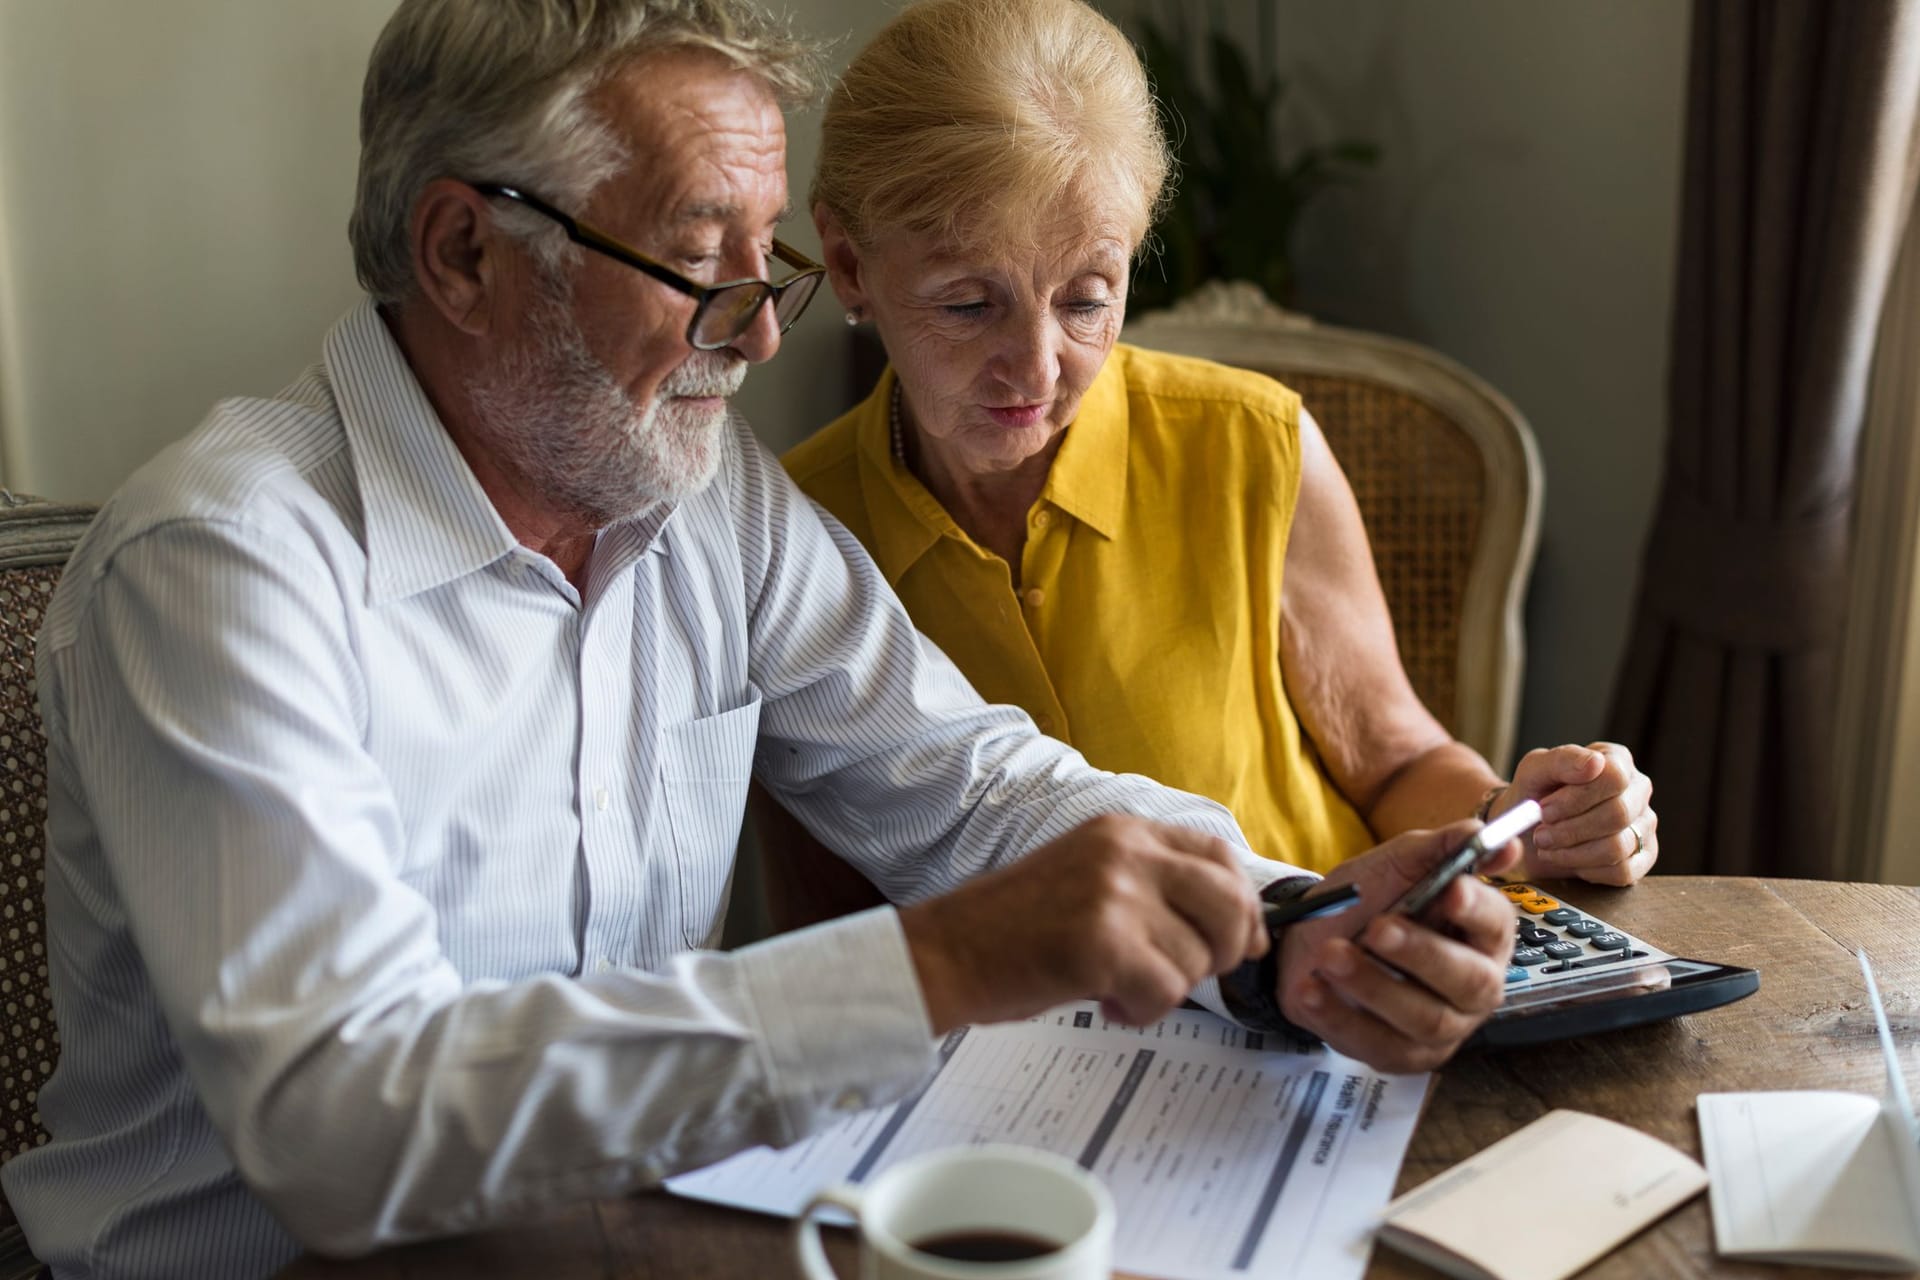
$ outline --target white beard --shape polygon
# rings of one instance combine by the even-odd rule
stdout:
[[[494,368],[468,377],[464,387],[488,442],[531,499],[599,528],[639,514],[656,503],[682,500],[704,489],[717,470],[727,409],[698,407],[678,397],[731,397],[744,379],[746,361],[718,351],[697,351],[665,377],[652,401],[640,406],[590,351],[560,292],[544,292],[531,315],[531,339]]]

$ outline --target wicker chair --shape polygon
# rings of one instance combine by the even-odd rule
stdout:
[[[1347,474],[1363,516],[1406,668],[1416,692],[1448,729],[1504,772],[1512,760],[1523,661],[1522,596],[1535,551],[1542,481],[1533,435],[1515,407],[1475,375],[1432,350],[1388,337],[1323,326],[1275,308],[1249,286],[1227,286],[1202,293],[1171,311],[1151,313],[1126,326],[1122,339],[1137,345],[1204,357],[1270,374],[1300,393]]]
[[[45,739],[37,706],[34,676],[34,646],[44,607],[66,561],[93,516],[93,508],[53,504],[0,491],[0,1016],[0,1153],[0,1163],[48,1140],[36,1108],[38,1092],[52,1071],[59,1044],[50,1009],[43,903],[46,796]],[[9,1208],[0,1199],[0,1278],[37,1272]]]

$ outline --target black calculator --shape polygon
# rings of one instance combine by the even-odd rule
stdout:
[[[1494,1047],[1543,1043],[1632,1026],[1716,1007],[1752,994],[1760,984],[1757,970],[1680,957],[1565,903],[1530,883],[1496,885],[1514,904],[1516,943],[1507,975],[1505,1000],[1467,1045]]]

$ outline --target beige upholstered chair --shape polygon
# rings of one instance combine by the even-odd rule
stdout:
[[[1128,324],[1121,337],[1136,345],[1204,357],[1269,374],[1296,390],[1323,429],[1357,496],[1409,678],[1426,705],[1456,735],[1503,771],[1511,765],[1523,662],[1522,598],[1537,539],[1542,474],[1531,432],[1514,406],[1471,372],[1429,349],[1398,339],[1315,324],[1274,307],[1249,286],[1216,286],[1172,311],[1147,314]]]
[[[50,1075],[59,1049],[47,992],[48,968],[43,905],[43,866],[46,801],[45,739],[37,706],[34,675],[34,647],[44,608],[66,561],[93,516],[93,508],[53,504],[0,491],[0,1164],[48,1139],[36,1108],[39,1089]],[[0,1277],[32,1273],[33,1268],[9,1208],[0,1200]]]

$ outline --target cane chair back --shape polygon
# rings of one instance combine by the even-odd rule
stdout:
[[[1144,316],[1127,326],[1122,338],[1137,345],[1210,359],[1268,374],[1296,390],[1320,426],[1355,492],[1409,678],[1424,703],[1450,731],[1504,771],[1511,762],[1524,657],[1521,605],[1537,539],[1542,481],[1533,436],[1517,408],[1479,378],[1439,353],[1406,341],[1312,323],[1242,294],[1217,294],[1193,306]]]
[[[0,490],[0,1164],[48,1140],[37,1109],[39,1090],[51,1074],[60,1047],[50,1008],[43,897],[46,802],[45,738],[36,699],[34,650],[44,608],[67,560],[93,516],[93,508],[49,503]],[[6,1273],[6,1240],[0,1237],[0,1273]],[[13,1214],[0,1200],[0,1222],[11,1223]]]

